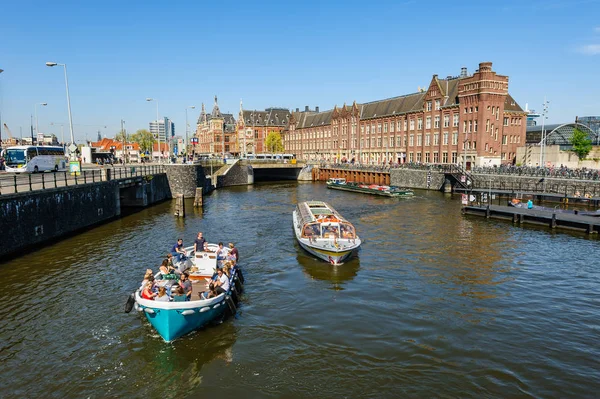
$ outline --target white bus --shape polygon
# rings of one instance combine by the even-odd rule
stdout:
[[[23,172],[31,172],[35,173],[49,170],[54,171],[64,170],[67,163],[64,150],[61,146],[33,146],[26,145],[10,147],[3,151],[3,155],[5,159],[6,172],[20,173]]]

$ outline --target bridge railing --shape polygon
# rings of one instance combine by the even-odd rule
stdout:
[[[84,170],[79,174],[72,174],[68,171],[51,172],[31,174],[20,174],[4,173],[0,175],[0,195],[12,194],[16,193],[49,189],[52,188],[65,187],[106,181],[110,173],[110,180],[120,179],[164,173],[164,167],[161,165],[143,166],[128,166],[103,169],[88,169]]]

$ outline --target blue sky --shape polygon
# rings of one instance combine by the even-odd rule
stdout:
[[[576,115],[600,115],[600,0],[546,0],[489,2],[477,1],[352,1],[244,2],[152,1],[88,2],[2,1],[0,9],[0,70],[0,111],[14,135],[28,134],[35,103],[48,102],[48,107],[38,107],[40,131],[60,135],[60,122],[69,133],[63,68],[45,66],[46,60],[67,64],[76,141],[96,138],[98,130],[110,138],[118,131],[121,118],[130,132],[146,127],[156,116],[155,104],[144,101],[148,97],[158,98],[160,115],[174,119],[178,135],[185,132],[185,107],[195,105],[197,109],[188,111],[191,125],[197,119],[202,101],[210,111],[216,93],[222,111],[237,113],[242,98],[246,109],[263,109],[272,105],[292,108],[319,105],[322,111],[347,102],[364,102],[410,93],[428,84],[433,73],[442,77],[459,74],[462,65],[472,72],[483,61],[492,61],[494,70],[510,77],[509,91],[521,106],[540,110],[545,95],[550,102],[548,122],[573,121]]]

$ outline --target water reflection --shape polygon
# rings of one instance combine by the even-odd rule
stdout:
[[[356,277],[360,268],[360,259],[356,253],[348,260],[341,265],[333,266],[321,260],[314,257],[305,251],[296,243],[295,246],[298,252],[297,261],[302,267],[305,273],[309,278],[324,281],[328,281],[332,284],[331,288],[335,290],[344,290],[343,285]]]

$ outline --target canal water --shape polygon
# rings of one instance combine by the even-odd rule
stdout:
[[[203,210],[194,210],[189,202],[186,219],[175,219],[171,201],[104,225],[0,265],[3,287],[0,291],[0,385],[3,398],[42,397],[136,397],[159,398],[204,397],[432,397],[597,397],[600,387],[600,277],[598,240],[461,216],[459,199],[435,192],[418,192],[414,199],[400,200],[329,190],[321,184],[295,183],[262,184],[219,190],[206,197]],[[211,241],[235,241],[245,271],[246,291],[237,316],[171,343],[164,343],[139,313],[123,313],[126,296],[139,284],[147,267],[156,269],[162,257],[179,236],[189,245],[199,230]],[[290,215],[298,201],[325,199],[353,223],[364,242],[356,258],[336,268],[312,258],[295,244]]]

